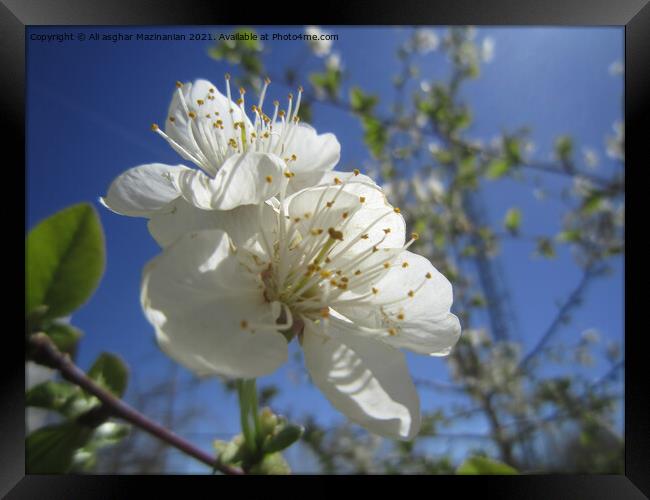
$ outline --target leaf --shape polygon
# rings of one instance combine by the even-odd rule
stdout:
[[[358,113],[364,115],[370,114],[378,101],[378,97],[371,95],[366,95],[359,87],[355,87],[350,90],[350,105],[353,111]]]
[[[474,456],[466,460],[457,470],[457,474],[462,475],[514,475],[518,474],[518,471],[512,467],[504,463],[489,458],[478,456]]]
[[[521,225],[522,218],[522,214],[520,209],[516,208],[509,209],[504,218],[504,227],[513,235],[518,233]]]
[[[98,284],[104,269],[105,261],[104,236],[100,221],[93,207],[85,202],[67,208],[42,221],[30,231],[26,243],[26,309],[28,313],[40,305],[48,305],[45,318],[54,318],[68,315],[88,300]]]
[[[75,356],[78,342],[83,333],[73,326],[61,323],[52,322],[43,330],[51,339],[58,349],[59,351],[69,354],[73,359]]]
[[[555,144],[555,153],[558,159],[564,163],[568,163],[571,161],[571,157],[573,153],[574,146],[573,145],[573,141],[571,137],[565,135],[557,138]]]
[[[126,388],[128,380],[128,369],[122,360],[115,355],[108,353],[102,353],[97,359],[91,368],[88,372],[89,377],[109,391],[118,397],[122,396]]]
[[[265,455],[261,462],[251,467],[250,473],[254,474],[275,475],[286,475],[291,473],[291,470],[288,464],[279,452],[273,454]]]
[[[63,413],[70,400],[81,395],[80,389],[76,386],[66,382],[47,381],[33,387],[26,392],[25,397],[25,405],[31,407],[36,407],[48,409]]]
[[[299,440],[305,430],[300,426],[292,424],[288,424],[283,427],[264,444],[264,453],[273,453],[278,452],[290,446],[298,440]]]
[[[73,422],[66,423],[44,427],[35,431],[26,438],[26,473],[33,473],[47,474],[65,473],[70,469],[76,450],[84,446],[93,434],[93,429],[81,426]]]
[[[494,180],[502,177],[508,173],[510,169],[510,164],[507,160],[503,159],[495,159],[488,163],[486,170],[486,178]]]
[[[548,258],[554,258],[556,254],[554,245],[551,239],[545,237],[541,237],[537,239],[537,252],[542,256]]]

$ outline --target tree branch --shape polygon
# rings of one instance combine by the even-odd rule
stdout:
[[[143,430],[203,463],[225,474],[244,474],[240,469],[218,463],[215,457],[201,450],[168,429],[153,421],[98,385],[73,363],[69,357],[59,352],[47,335],[43,334],[31,335],[28,340],[29,346],[33,349],[32,354],[36,361],[59,371],[63,378],[77,385],[100,400],[110,415],[120,418]]]

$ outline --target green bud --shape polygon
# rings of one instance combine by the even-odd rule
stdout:
[[[293,424],[287,424],[278,429],[276,433],[265,442],[264,449],[265,453],[274,453],[282,450],[288,447],[301,438],[304,431],[303,427]]]

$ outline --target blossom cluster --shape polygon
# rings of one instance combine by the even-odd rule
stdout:
[[[404,219],[398,208],[391,205],[381,187],[357,170],[346,172],[333,170],[340,159],[340,144],[332,133],[321,134],[299,119],[302,90],[289,95],[285,110],[275,100],[267,115],[263,106],[270,81],[266,79],[256,103],[246,108],[246,91],[240,88],[235,99],[227,74],[224,94],[207,80],[176,84],[164,126],[152,125],[152,130],[163,138],[183,159],[199,168],[154,163],[133,167],[116,178],[100,202],[117,214],[148,218],[148,230],[161,247],[161,253],[144,266],[140,299],[145,315],[154,328],[159,347],[171,357],[200,376],[254,378],[270,374],[288,360],[288,344],[294,340],[300,344],[311,379],[337,409],[353,421],[382,436],[410,440],[420,428],[420,404],[402,350],[433,356],[447,355],[460,336],[460,323],[451,311],[452,285],[428,260],[407,250],[418,235],[407,236]]]

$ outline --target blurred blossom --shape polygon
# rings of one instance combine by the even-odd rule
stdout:
[[[622,75],[624,72],[624,65],[622,61],[618,60],[611,63],[608,69],[610,75],[615,76]]]
[[[613,341],[608,344],[606,354],[607,357],[610,362],[614,362],[618,360],[621,354],[621,350],[620,346],[618,342]]]
[[[425,28],[415,29],[413,37],[413,46],[416,51],[421,54],[426,54],[437,49],[439,45],[439,36],[431,29]]]
[[[490,147],[495,150],[500,151],[502,150],[503,146],[503,137],[499,135],[500,136],[494,136],[494,137],[490,139]]]
[[[307,42],[310,48],[315,55],[319,57],[323,57],[328,55],[330,53],[332,44],[332,40],[328,40],[320,39],[321,35],[329,35],[330,33],[322,30],[316,26],[307,26],[305,29],[305,33],[310,36],[320,38],[315,40],[313,39]]]
[[[583,155],[584,161],[588,168],[594,169],[598,166],[599,162],[599,158],[597,153],[594,149],[590,148],[583,148]]]
[[[341,58],[339,52],[334,52],[329,55],[325,61],[325,66],[327,70],[334,71],[340,71],[342,68]]]
[[[587,343],[598,343],[600,340],[600,333],[596,330],[592,328],[586,330],[582,332],[581,336],[583,340]]]
[[[624,160],[624,124],[620,121],[617,120],[613,125],[614,135],[606,135],[606,150],[608,157],[618,160]]]
[[[57,371],[54,370],[30,361],[25,364],[25,388],[29,389],[37,385],[53,378]],[[43,426],[51,413],[46,409],[28,407],[26,410],[26,431],[29,433]]]
[[[495,43],[493,37],[485,37],[482,42],[481,49],[481,58],[483,62],[488,63],[492,61],[494,57],[495,47]]]
[[[486,346],[490,344],[490,340],[488,335],[485,329],[470,329],[464,331],[464,336],[468,339],[472,346],[477,347]]]
[[[428,122],[428,116],[422,113],[418,113],[416,117],[416,125],[421,128],[423,128]]]
[[[529,139],[524,139],[522,142],[523,153],[526,157],[530,158],[535,152],[537,148],[535,142]]]
[[[594,186],[592,182],[588,179],[584,177],[580,176],[576,176],[573,180],[573,192],[579,196],[584,198],[590,195],[594,190]]]
[[[420,83],[420,87],[423,93],[429,93],[431,89],[431,84],[425,80],[422,80]]]
[[[431,154],[434,155],[441,151],[442,147],[440,143],[437,141],[433,141],[428,144],[428,149]]]
[[[545,200],[547,195],[546,196],[546,192],[542,189],[540,188],[536,188],[533,192],[534,197],[539,200]]]

